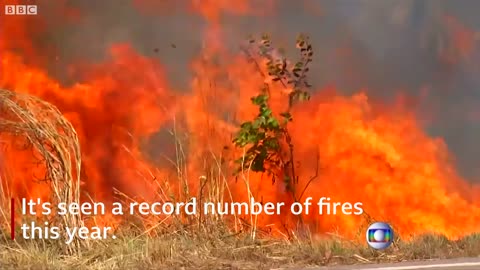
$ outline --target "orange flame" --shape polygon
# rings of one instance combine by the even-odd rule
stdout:
[[[199,179],[205,170],[205,153],[214,153],[229,158],[234,154],[231,149],[230,134],[235,131],[235,125],[225,119],[226,114],[237,120],[246,120],[255,114],[255,109],[249,102],[249,98],[256,93],[264,80],[242,56],[229,54],[222,50],[219,42],[209,42],[200,57],[193,61],[192,66],[195,73],[189,94],[181,94],[170,87],[160,62],[137,54],[128,44],[117,44],[110,49],[110,59],[99,65],[90,65],[86,80],[65,88],[40,67],[48,58],[39,57],[45,53],[34,46],[30,39],[31,19],[21,17],[1,18],[6,24],[16,27],[5,27],[0,41],[1,57],[0,87],[33,94],[55,104],[75,126],[82,145],[84,168],[84,189],[97,200],[113,201],[113,188],[154,201],[157,191],[152,188],[151,179],[139,181],[140,177],[152,176],[162,180],[169,179],[177,173],[169,167],[150,162],[141,146],[159,131],[168,127],[173,119],[184,122],[188,135],[188,179],[193,189],[198,189]],[[304,197],[312,197],[316,200],[327,195],[335,202],[362,202],[366,213],[377,219],[384,219],[395,225],[403,235],[432,231],[456,238],[477,230],[480,219],[480,205],[478,187],[472,187],[458,175],[450,160],[447,148],[441,140],[427,136],[413,114],[400,104],[388,106],[372,101],[363,93],[348,97],[337,95],[334,88],[319,90],[309,102],[294,111],[294,122],[291,129],[294,139],[295,155],[301,163],[299,169],[300,186],[306,186],[317,165],[316,154],[320,156],[320,175],[309,186]],[[32,170],[25,166],[29,158],[15,151],[4,154],[9,174],[8,180],[16,196],[47,197],[47,190],[43,184],[32,184]],[[363,217],[340,215],[319,215],[313,212],[303,218],[318,232],[326,232],[336,228],[345,236],[352,236],[361,224]],[[199,12],[216,24],[212,37],[221,38],[217,20],[221,10],[226,9],[232,12],[248,12],[250,8],[246,1],[238,1],[234,6],[231,1],[212,1],[204,2],[193,1],[193,5]],[[257,200],[276,202],[289,201],[281,183],[272,184],[266,176],[250,174],[250,186]],[[234,201],[248,200],[248,190],[244,184],[229,177],[228,181]],[[261,225],[272,224],[280,225],[291,216],[262,216]],[[219,66],[210,61],[213,54],[229,61]],[[229,78],[229,84],[213,84],[219,78]],[[22,48],[20,55],[12,48]],[[281,102],[276,102],[274,107],[282,107]],[[178,185],[176,180],[172,180],[171,185]]]

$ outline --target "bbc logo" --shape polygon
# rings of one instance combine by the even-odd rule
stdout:
[[[37,15],[37,5],[5,5],[5,15]]]

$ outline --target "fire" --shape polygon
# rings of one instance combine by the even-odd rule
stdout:
[[[218,20],[219,11],[249,12],[250,8],[246,1],[235,2],[239,5],[231,11],[231,1],[207,1],[209,5],[192,0],[192,6],[212,22],[211,42],[204,49],[201,56],[192,61],[193,76],[190,92],[177,91],[170,86],[162,65],[156,60],[140,55],[129,44],[118,44],[110,48],[110,59],[101,64],[91,64],[83,75],[86,79],[71,86],[64,86],[49,75],[43,65],[52,59],[47,52],[34,46],[30,39],[33,26],[30,18],[2,18],[5,23],[16,27],[4,27],[0,44],[1,54],[0,87],[36,95],[56,105],[74,125],[79,135],[83,154],[83,190],[97,201],[112,201],[115,188],[129,195],[154,201],[160,192],[156,185],[157,181],[167,182],[179,194],[178,168],[153,161],[147,154],[145,148],[154,147],[156,154],[177,150],[165,145],[175,144],[175,140],[169,137],[158,146],[146,144],[161,131],[175,126],[180,131],[188,134],[181,151],[185,156],[185,175],[192,193],[196,195],[201,188],[201,179],[211,166],[227,166],[236,152],[230,143],[231,135],[236,129],[234,122],[245,120],[255,114],[255,109],[249,102],[249,98],[256,93],[264,80],[243,56],[230,54],[221,48],[221,30]],[[312,100],[295,109],[291,129],[294,140],[295,155],[299,161],[300,188],[309,185],[303,197],[328,197],[337,202],[361,202],[366,213],[374,218],[391,222],[403,236],[432,231],[456,238],[477,230],[480,219],[480,205],[478,187],[473,187],[460,177],[453,166],[446,146],[441,139],[428,137],[413,113],[400,103],[393,106],[378,103],[361,92],[349,97],[336,94],[334,88],[316,90]],[[34,182],[34,166],[29,166],[29,154],[13,149],[3,149],[0,165],[2,181],[7,182],[17,197],[48,197],[48,190],[44,184]],[[272,184],[268,177],[252,173],[248,177],[249,185],[226,174],[222,176],[232,195],[225,195],[235,201],[248,201],[250,192],[258,201],[278,203],[290,200],[281,183]],[[364,216],[332,215],[318,215],[314,211],[303,218],[315,231],[320,233],[337,229],[346,236],[353,236],[364,221]],[[261,217],[260,225],[275,224],[281,229],[282,222],[293,217],[273,215]],[[218,55],[224,60],[221,65],[215,65],[211,58]],[[319,166],[319,176],[311,182],[307,183]],[[228,77],[229,84],[212,83]],[[0,142],[13,139],[2,135]],[[464,50],[469,51],[471,46],[467,44]],[[12,48],[21,48],[20,54]],[[225,165],[219,159],[228,160]]]

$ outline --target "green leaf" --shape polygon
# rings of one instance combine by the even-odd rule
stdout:
[[[252,98],[251,99],[253,103],[253,104],[257,105],[261,105],[267,102],[268,98],[266,95],[262,94],[261,94],[257,96]]]
[[[243,129],[250,129],[252,126],[252,122],[245,122],[243,123],[242,123],[240,127]]]
[[[271,109],[267,108],[269,107],[265,107],[261,109],[261,116],[266,118],[267,117],[271,115],[272,113]]]
[[[270,130],[274,130],[278,128],[279,126],[278,120],[273,117],[272,117],[268,119],[266,125],[267,123],[267,125]]]

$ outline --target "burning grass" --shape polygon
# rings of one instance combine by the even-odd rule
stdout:
[[[321,240],[309,232],[291,230],[286,234],[274,236],[263,228],[257,227],[255,217],[245,220],[235,216],[231,219],[216,215],[205,216],[195,215],[187,218],[179,216],[162,217],[158,220],[135,216],[127,217],[118,224],[115,233],[118,238],[99,241],[92,241],[67,245],[58,240],[26,240],[19,237],[12,241],[6,225],[0,232],[0,266],[10,269],[64,269],[68,268],[85,269],[268,269],[272,268],[380,262],[467,256],[477,256],[480,252],[480,234],[475,234],[453,242],[441,235],[424,235],[407,242],[398,238],[393,247],[382,253],[368,248],[363,241],[363,229],[359,230],[356,240],[347,240],[336,234],[328,234]],[[2,114],[0,120],[2,133],[15,138],[24,137],[36,154],[40,153],[47,172],[48,181],[42,184],[51,187],[51,201],[75,202],[80,200],[79,189],[80,150],[74,129],[56,108],[41,100],[27,95],[1,90],[0,95]],[[226,193],[230,192],[227,182],[222,178],[222,167],[219,162],[204,177],[198,198],[205,201],[218,202],[224,200]],[[8,223],[9,211],[7,206],[10,196],[7,175],[2,175],[2,190],[3,206],[1,212],[5,219],[4,225]],[[56,221],[56,225],[74,225],[84,222],[79,216],[71,217]],[[189,184],[178,167],[178,178],[186,188]],[[169,190],[161,190],[158,195],[159,199],[168,200],[160,194],[169,194]],[[179,164],[183,164],[185,160],[178,160]],[[250,185],[246,177],[245,185]],[[125,200],[134,200],[125,196]],[[192,196],[186,193],[185,198]],[[214,157],[210,160],[220,160]]]
[[[45,186],[49,187],[50,196],[49,200],[54,203],[63,202],[70,203],[80,200],[80,173],[81,162],[80,147],[75,129],[55,106],[34,96],[6,90],[0,88],[0,138],[8,141],[6,145],[12,146],[17,154],[21,152],[29,152],[44,174],[39,180],[47,182]],[[9,177],[7,168],[0,170],[0,179],[5,178],[1,186],[2,203],[3,209],[6,209],[11,196],[9,192]],[[77,226],[81,224],[81,217],[65,215],[60,223],[65,226]],[[81,244],[77,242],[68,251],[73,252],[76,246]],[[7,166],[0,163],[0,169]]]
[[[457,241],[451,241],[440,235],[425,235],[408,242],[397,241],[393,247],[384,252],[378,252],[368,248],[364,244],[359,245],[336,236],[332,236],[327,240],[318,241],[311,239],[280,240],[272,239],[252,240],[249,234],[230,235],[225,227],[222,231],[223,224],[218,224],[211,233],[181,228],[169,228],[169,233],[161,232],[168,228],[158,229],[159,237],[138,236],[133,230],[125,231],[125,236],[119,239],[92,243],[90,248],[83,250],[82,255],[60,256],[63,249],[61,242],[44,240],[11,242],[7,240],[8,235],[2,234],[0,257],[0,264],[9,269],[40,269],[39,265],[44,269],[124,269],[266,269],[324,265],[371,263],[378,262],[394,262],[407,260],[477,256],[480,252],[480,234],[468,236]]]

